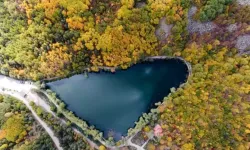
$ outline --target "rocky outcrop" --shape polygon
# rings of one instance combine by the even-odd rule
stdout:
[[[245,52],[250,51],[250,35],[241,35],[243,36],[240,36],[237,38],[237,42],[235,47],[238,49],[240,54],[247,53]]]
[[[241,5],[250,5],[250,0],[237,0],[237,2]]]
[[[212,22],[204,22],[204,23],[197,21],[193,20],[193,16],[196,12],[197,11],[197,7],[193,6],[192,6],[189,11],[188,14],[188,29],[189,33],[199,33],[201,34],[213,31],[217,26]]]
[[[156,34],[157,37],[160,41],[165,39],[171,34],[171,30],[173,26],[172,24],[167,24],[166,21],[166,17],[163,17],[160,21],[159,26],[156,30],[155,34]]]

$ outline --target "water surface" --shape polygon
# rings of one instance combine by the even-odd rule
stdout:
[[[107,137],[109,131],[114,131],[116,140],[123,135],[126,135],[128,128],[134,127],[134,124],[143,113],[148,112],[153,107],[155,103],[160,101],[169,94],[171,87],[179,87],[180,84],[185,82],[188,73],[187,66],[181,61],[172,59],[170,60],[157,60],[153,62],[147,62],[135,65],[126,70],[120,70],[115,73],[104,72],[96,73],[89,73],[87,78],[83,75],[76,75],[66,79],[59,80],[54,82],[48,83],[49,87],[58,94],[63,101],[67,104],[67,109],[71,110],[79,117],[86,121],[91,125],[93,125],[99,130],[104,132],[104,136]]]

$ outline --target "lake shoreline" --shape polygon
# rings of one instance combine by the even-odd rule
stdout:
[[[142,60],[137,63],[138,64],[145,62],[151,62],[155,60],[166,60],[175,59],[180,60],[186,65],[188,73],[186,80],[183,84],[187,83],[188,79],[188,78],[192,73],[192,69],[190,64],[182,58],[181,57],[177,57],[161,56],[155,56],[151,57],[146,57],[146,58]],[[134,130],[130,132],[130,135],[128,132],[124,140],[127,139],[133,135],[137,132],[138,132],[138,129],[135,125],[134,128],[129,128]],[[26,83],[34,86],[35,82],[30,80],[24,80],[16,79],[20,81],[20,82],[24,82],[25,81]],[[115,67],[100,67],[101,69],[102,70],[111,72],[111,69]],[[122,69],[119,67],[117,67],[116,70],[125,70],[127,69]],[[55,80],[54,78],[54,81],[63,79],[65,78],[58,78]],[[100,143],[102,143],[107,140],[105,139],[99,140],[103,142]],[[108,147],[113,147],[110,145],[104,144]],[[59,102],[65,102],[60,99],[57,99],[61,101]],[[35,86],[39,88],[40,87],[36,84]],[[75,113],[74,116],[75,117],[77,118],[77,116]],[[131,67],[135,65],[137,64],[132,64]],[[45,91],[44,89],[43,91],[47,93],[46,89]],[[101,133],[103,131],[97,130]],[[84,119],[80,119],[80,120],[85,121]],[[77,74],[74,74],[71,76],[75,75]],[[68,78],[71,77],[70,75]],[[69,111],[68,109],[65,110]],[[181,86],[180,84],[179,88]],[[50,79],[49,82],[51,81]],[[151,112],[150,110],[149,113]],[[78,74],[80,74],[79,72]],[[12,78],[11,76],[10,78]],[[52,92],[54,92],[53,90]],[[139,119],[138,120],[139,122]]]
[[[119,70],[126,70],[131,67],[137,64],[138,64],[149,61],[160,60],[178,59],[182,61],[185,65],[186,64],[188,71],[188,76],[187,78],[191,76],[192,72],[192,67],[190,63],[185,60],[185,59],[181,57],[169,56],[151,56],[147,57],[138,61],[139,62],[134,63],[126,69],[122,69],[122,68],[118,66],[118,67],[99,66],[98,67],[99,71],[96,72],[105,71],[109,72],[114,73]],[[46,83],[51,82],[68,78],[73,77],[71,76],[87,73],[85,72],[90,73],[95,72],[90,69],[92,67],[87,67],[82,70],[84,71],[78,72],[74,72],[66,76],[62,77],[56,77],[48,79],[43,79],[35,81],[36,80],[24,79],[20,79],[9,75],[1,74],[0,75],[12,78],[13,79],[25,82],[42,82]],[[110,70],[112,70],[116,70],[113,72]]]
[[[160,61],[168,63],[168,60],[176,62],[183,65],[185,69],[185,79],[182,83],[177,86],[173,86],[176,88],[178,88],[180,87],[188,81],[188,78],[191,74],[191,65],[183,59],[179,57],[158,56],[157,56],[153,56],[155,57],[147,57],[147,58],[140,61],[137,64],[133,65],[129,68],[128,69],[130,69],[137,65],[144,64],[153,64],[155,60],[156,62],[159,61]],[[61,94],[58,94],[61,92],[55,92],[55,90],[46,84],[48,91],[52,92],[53,94],[57,96],[57,99],[58,103],[65,103],[63,104],[67,107],[69,105],[68,102],[65,102],[65,98],[61,97]],[[90,123],[89,121],[90,120],[83,117],[81,117],[74,111],[72,109],[66,108],[67,111],[72,111],[75,117],[78,117],[83,121],[89,126],[94,123]],[[96,74],[103,73],[110,73],[111,75],[111,69],[114,67],[106,67],[104,68],[102,67],[103,72],[100,72]],[[145,112],[145,114],[150,114],[152,111],[157,109],[157,105],[155,105],[156,103],[151,104],[155,106],[151,107],[150,105],[150,109]],[[74,76],[78,76],[77,78],[82,77],[80,78],[85,78],[80,76],[84,76],[84,74],[76,74],[78,75],[74,75],[68,78],[59,79],[54,81],[55,82],[60,82],[60,80],[72,78]],[[116,70],[117,72],[122,71],[126,71],[127,69],[122,69],[120,68]],[[99,128],[94,128],[98,130],[98,131],[104,133],[102,132],[106,131]],[[128,131],[124,134],[122,134],[123,136],[128,137],[129,135]],[[134,126],[127,129],[136,129],[135,131],[137,130],[136,125]],[[162,103],[163,98],[161,98],[158,100]],[[90,72],[91,74],[95,74],[97,72]],[[139,118],[135,121],[137,122],[140,120]],[[45,90],[43,91],[47,93],[47,91]],[[172,85],[169,89],[173,87]],[[165,96],[167,96],[166,94]]]
[[[104,71],[114,73],[119,70],[126,70],[135,65],[138,64],[145,62],[157,60],[164,60],[177,59],[182,61],[187,67],[188,74],[187,79],[191,76],[192,72],[192,67],[190,63],[185,60],[185,59],[181,57],[167,56],[151,56],[140,60],[136,63],[133,64],[126,69],[122,69],[121,67],[114,67],[102,66],[98,66],[99,71],[96,72],[97,73],[101,71]],[[90,67],[86,67],[88,68],[83,69],[83,71],[79,72],[74,72],[69,75],[68,75],[65,77],[55,77],[55,78],[39,80],[39,81],[47,83],[72,77],[72,76],[87,73],[91,73],[95,72],[90,69]]]

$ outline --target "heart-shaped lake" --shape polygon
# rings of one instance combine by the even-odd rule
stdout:
[[[115,73],[99,72],[101,73],[89,73],[88,78],[83,75],[76,75],[69,78],[48,83],[48,86],[59,95],[62,100],[67,104],[67,109],[72,111],[79,117],[86,121],[91,125],[93,125],[99,130],[104,132],[106,138],[108,133],[111,129],[115,134],[115,138],[118,139],[121,135],[126,135],[128,128],[134,127],[134,124],[143,113],[148,112],[153,107],[156,102],[162,101],[164,97],[170,93],[170,88],[175,87],[179,87],[180,84],[185,82],[188,74],[188,70],[186,65],[183,61],[175,59],[171,59],[169,60],[156,60],[153,62],[146,62],[135,65],[126,70],[120,70]]]

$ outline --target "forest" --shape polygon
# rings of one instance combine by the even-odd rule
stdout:
[[[56,150],[52,141],[49,136],[44,130],[40,124],[34,119],[31,113],[23,103],[22,103],[18,100],[12,97],[3,95],[0,95],[0,150],[16,149],[17,150],[29,150],[33,149],[50,150]]]
[[[90,146],[89,145],[80,134],[79,134],[73,130],[70,122],[68,120],[66,123],[62,123],[60,119],[44,110],[41,106],[37,106],[34,102],[31,102],[30,104],[37,114],[38,115],[47,123],[54,133],[57,138],[59,139],[60,145],[63,149],[78,150],[91,150]]]
[[[35,120],[29,110],[21,101],[9,96],[4,95],[0,95],[0,150],[7,150],[11,149],[18,150],[33,150],[37,149],[42,150],[55,150],[57,149],[54,144],[50,137],[46,132],[42,126]],[[61,121],[54,117],[49,113],[45,111],[40,107],[31,102],[30,106],[31,105],[37,114],[44,120],[45,120],[55,133],[56,137],[58,138],[62,148],[66,149],[77,150],[81,149],[83,150],[87,150],[91,149],[87,143],[80,135],[76,134],[70,126],[66,124],[62,124]]]
[[[187,13],[191,2],[188,0],[165,1],[157,0],[148,0],[146,6],[139,8],[134,7],[137,1],[131,0],[94,0],[73,0],[56,0],[52,1],[48,0],[44,0],[40,1],[36,0],[0,0],[0,36],[0,73],[6,75],[20,79],[30,79],[35,80],[48,79],[58,77],[64,77],[73,73],[82,72],[86,67],[94,71],[98,71],[98,66],[102,66],[119,67],[125,69],[146,56],[150,56],[167,54],[171,55],[173,51],[181,51],[185,46],[188,34],[185,29],[187,25]],[[227,0],[222,3],[218,0],[215,3],[211,0],[211,7],[215,9],[211,15],[209,12],[205,18],[203,14],[208,12],[205,8],[210,7],[205,1],[201,4],[197,2],[201,11],[199,15],[201,19],[213,18],[224,10],[225,5],[229,4],[231,0]],[[155,34],[155,29],[162,17],[167,17],[166,22],[173,25],[171,36],[160,43]],[[215,5],[220,2],[219,6]]]
[[[185,150],[202,149],[231,149],[246,150],[250,149],[250,118],[249,114],[250,106],[250,43],[250,4],[243,5],[240,0],[102,0],[0,0],[0,74],[20,79],[28,79],[36,81],[67,77],[73,74],[80,73],[86,70],[91,71],[98,71],[103,66],[126,69],[148,56],[166,55],[182,57],[192,65],[192,74],[185,85],[177,89],[172,89],[172,93],[164,99],[163,103],[158,107],[159,114],[156,123],[162,127],[164,133],[155,141],[150,141],[147,150],[181,149]],[[51,143],[48,135],[43,133],[39,138],[35,135],[34,141],[30,141],[28,134],[32,131],[31,116],[27,109],[18,102],[12,105],[12,98],[0,96],[0,141],[2,149],[11,148],[21,144],[25,141],[29,141],[28,146],[35,147],[45,141]],[[58,122],[38,107],[33,106],[41,117],[52,125],[63,142],[72,140],[69,136],[75,136],[71,129],[66,126],[58,127]],[[155,33],[162,18],[167,25],[171,25],[171,32],[165,39],[159,39]],[[67,149],[87,146],[77,137],[72,144],[67,143],[63,147]],[[189,16],[192,6],[196,8],[193,16]],[[151,121],[137,124],[143,127]],[[54,149],[53,144],[46,144],[50,149]],[[10,127],[14,119],[18,123]],[[10,134],[8,131],[12,129],[16,131]],[[61,131],[67,131],[69,137]],[[137,3],[145,4],[139,7]],[[39,128],[38,134],[43,130]]]

